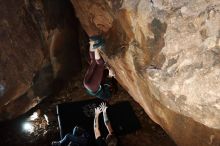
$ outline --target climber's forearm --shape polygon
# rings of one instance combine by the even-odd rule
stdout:
[[[113,130],[109,119],[106,111],[104,112],[103,113],[103,117],[106,128],[107,127],[109,134],[112,134],[113,132]]]
[[[101,134],[99,128],[99,122],[98,121],[99,115],[95,115],[94,122],[94,131],[95,137],[96,139],[101,136]]]
[[[111,121],[109,119],[106,111],[103,111],[103,115],[104,123],[107,123]]]

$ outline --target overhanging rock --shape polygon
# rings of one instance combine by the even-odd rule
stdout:
[[[204,146],[211,145],[216,146],[220,144],[220,63],[220,2],[217,0],[172,0],[168,1],[164,0],[136,0],[112,1],[102,0],[72,0],[77,16],[80,20],[81,24],[89,35],[104,34],[106,41],[106,49],[103,53],[103,57],[112,67],[115,71],[117,80],[144,109],[149,116],[156,122],[161,125],[179,146]]]

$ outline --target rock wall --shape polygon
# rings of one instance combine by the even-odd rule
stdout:
[[[144,109],[151,118],[165,129],[178,145],[185,146],[205,146],[209,145],[216,146],[220,145],[220,63],[220,1],[214,0],[135,0],[71,0],[76,12],[76,14],[86,32],[90,35],[103,34],[106,41],[106,48],[100,52],[108,64],[115,70],[117,80]]]
[[[102,34],[106,41],[106,48],[100,52],[108,64],[115,70],[117,80],[144,109],[151,118],[165,129],[178,145],[185,146],[205,146],[209,145],[216,146],[220,145],[220,66],[220,4],[219,0],[113,0],[71,0],[72,4],[67,0],[15,0],[0,1],[0,38],[1,42],[0,47],[0,120],[12,119],[34,107],[43,99],[52,93],[54,83],[61,83],[81,70],[81,63],[78,38],[82,37],[77,30],[82,31],[79,26],[73,10],[73,6],[81,24],[88,35]]]
[[[26,112],[37,105],[39,103],[46,97],[52,94],[55,88],[54,83],[59,85],[73,76],[81,70],[81,62],[78,37],[79,39],[78,30],[80,30],[78,21],[75,16],[72,4],[68,1],[50,0],[46,1],[36,0],[9,0],[0,2],[0,49],[0,121],[14,118]]]

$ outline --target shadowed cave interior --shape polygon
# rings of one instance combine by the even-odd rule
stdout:
[[[114,128],[118,126],[118,135],[121,146],[172,146],[176,145],[183,146],[219,146],[220,142],[220,81],[220,24],[220,4],[218,0],[128,0],[17,0],[0,1],[0,109],[0,145],[17,146],[28,146],[51,145],[52,141],[60,139],[60,122],[61,114],[57,114],[56,107],[60,104],[73,102],[73,106],[78,113],[74,115],[67,115],[72,112],[67,112],[63,115],[72,117],[64,120],[72,122],[72,118],[83,121],[85,117],[80,117],[81,107],[76,110],[76,104],[96,99],[85,92],[83,81],[90,62],[88,51],[90,47],[89,40],[91,36],[101,35],[105,46],[97,49],[106,63],[115,73],[118,90],[108,102],[112,108],[119,103],[128,103],[123,101],[128,101],[138,120],[141,128],[119,135],[124,127],[113,120]],[[126,116],[131,111],[127,110],[126,114],[117,113],[118,119]],[[129,124],[131,116],[123,122]],[[91,115],[95,112],[91,109]]]
[[[40,146],[38,145],[46,146],[50,145],[52,141],[59,140],[59,130],[55,106],[58,104],[68,102],[85,100],[95,98],[86,94],[82,85],[82,81],[86,70],[88,57],[88,36],[81,27],[79,22],[74,13],[73,7],[69,1],[60,2],[56,1],[51,2],[50,0],[44,1],[43,5],[44,13],[43,15],[40,6],[36,1],[27,0],[25,4],[27,8],[25,11],[25,15],[33,15],[31,16],[25,16],[24,25],[34,25],[29,23],[34,23],[35,29],[43,31],[46,34],[36,34],[41,38],[43,47],[43,53],[48,57],[50,62],[44,70],[35,74],[32,85],[33,84],[37,85],[33,87],[34,94],[46,96],[46,98],[40,101],[39,104],[32,108],[27,112],[14,119],[1,122],[0,127],[0,145],[6,145],[10,146],[14,145],[21,146]],[[118,137],[123,145],[130,146],[136,145],[141,146],[147,145],[156,146],[175,145],[168,135],[156,124],[150,119],[144,111],[120,85],[118,84],[119,89],[116,95],[114,95],[110,101],[110,105],[122,101],[129,101],[131,104],[141,124],[141,129],[133,133]],[[43,80],[51,70],[51,66],[55,77],[53,81],[49,80],[50,84],[48,85],[43,85],[46,80]],[[34,18],[35,22],[27,19]],[[47,35],[47,42],[44,42]],[[40,7],[37,10],[36,6]]]

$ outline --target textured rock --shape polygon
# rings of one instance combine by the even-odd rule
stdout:
[[[69,1],[44,1],[44,3],[40,0],[10,0],[6,1],[1,1],[0,4],[1,9],[0,12],[0,71],[0,121],[14,118],[26,112],[37,105],[43,99],[51,94],[54,88],[54,83],[60,84],[64,80],[66,80],[76,74],[81,70],[81,62],[78,38],[78,29],[79,27],[77,19],[75,17],[72,5]]]
[[[0,101],[0,107],[1,109],[9,104],[9,102],[16,100],[16,98],[24,94],[31,87],[32,83],[32,79],[35,75],[35,74],[41,67],[44,60],[43,49],[39,35],[37,29],[35,29],[34,25],[28,25],[27,23],[23,23],[22,19],[23,19],[22,15],[26,13],[22,10],[23,5],[23,1],[17,1],[15,2],[10,0],[8,1],[1,1],[0,4],[1,9],[0,12],[1,22],[0,20],[1,25],[0,34],[1,43],[0,60],[0,81],[3,86],[5,91],[1,96]],[[5,115],[0,118],[9,117],[7,111],[1,113]]]
[[[115,70],[117,79],[121,84],[145,110],[148,115],[156,122],[162,126],[178,145],[187,146],[197,145],[202,146],[212,145],[216,146],[220,144],[220,101],[220,88],[219,84],[220,76],[220,68],[219,64],[220,50],[220,2],[217,0],[172,0],[168,1],[164,0],[135,0],[137,1],[129,0],[120,1],[112,0],[71,0],[76,11],[76,14],[85,30],[90,35],[102,33],[105,37],[106,41],[106,49],[102,52],[104,58],[112,67]]]

